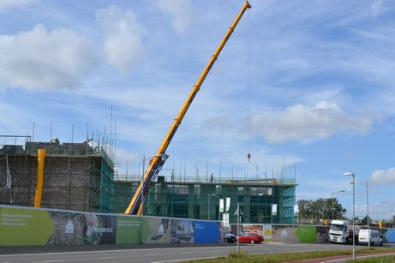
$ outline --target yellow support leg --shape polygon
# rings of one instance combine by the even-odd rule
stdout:
[[[35,208],[39,208],[41,207],[42,195],[43,186],[44,176],[44,168],[45,156],[46,152],[45,149],[38,149],[37,156],[38,160],[37,175],[37,181],[35,194],[34,205]]]

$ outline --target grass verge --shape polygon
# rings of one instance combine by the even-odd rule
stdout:
[[[257,255],[250,255],[243,251],[238,255],[234,252],[230,253],[228,257],[221,257],[213,259],[209,259],[188,261],[188,263],[215,263],[219,262],[224,263],[279,263],[286,262],[299,261],[308,259],[321,258],[343,255],[351,255],[353,251],[349,250],[333,250],[331,251],[320,251],[306,252],[284,253],[271,254]],[[369,248],[356,250],[358,255],[390,252],[395,250],[394,248]]]
[[[352,262],[367,263],[391,263],[395,262],[395,256],[392,255],[392,256],[373,257],[372,257],[364,259],[360,259],[355,261],[350,260],[346,262],[350,263]]]

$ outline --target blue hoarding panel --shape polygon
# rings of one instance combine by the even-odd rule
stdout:
[[[195,229],[195,240],[194,240],[196,244],[217,243],[220,241],[220,236],[219,223],[217,222],[197,221],[194,221]]]
[[[386,235],[387,242],[395,243],[395,228],[390,228],[388,229],[387,230],[385,235]]]

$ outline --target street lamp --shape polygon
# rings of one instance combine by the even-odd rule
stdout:
[[[353,224],[353,242],[352,257],[354,261],[355,259],[355,174],[352,172],[346,172],[345,171],[344,176],[352,176],[353,194],[353,216],[352,220]]]
[[[333,196],[340,193],[345,193],[345,190],[339,190],[341,191],[333,192],[331,193],[332,205],[332,220],[336,219],[335,218],[334,209],[334,204],[333,206],[334,199],[337,199]]]

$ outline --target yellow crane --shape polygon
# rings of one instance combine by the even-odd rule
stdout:
[[[146,171],[145,171],[143,179],[138,186],[128,207],[124,213],[126,214],[143,215],[144,200],[147,195],[150,188],[158,174],[168,157],[166,151],[171,141],[183,119],[188,109],[217,58],[246,10],[251,7],[250,3],[246,1],[230,27],[221,41],[215,52],[212,56],[197,80],[174,121],[170,127],[157,152],[152,158]]]

